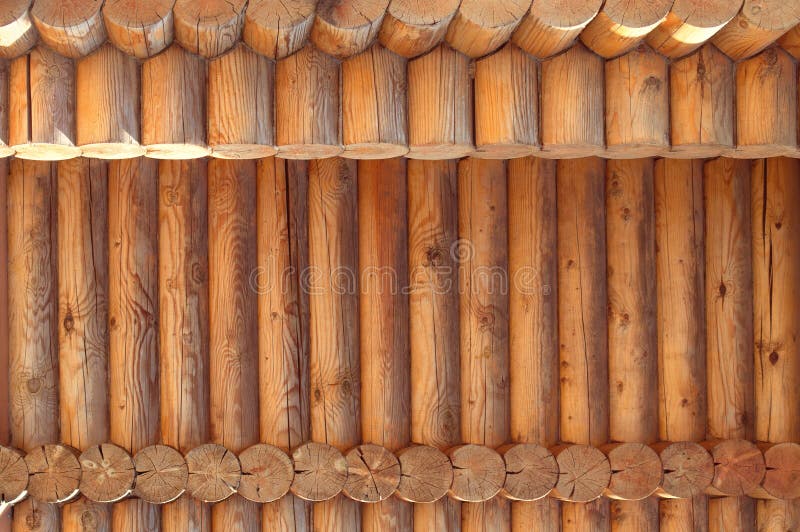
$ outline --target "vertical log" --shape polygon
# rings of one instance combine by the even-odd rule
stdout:
[[[307,278],[310,310],[310,340],[311,440],[325,442],[343,451],[361,443],[359,339],[357,280],[355,276],[358,258],[355,214],[357,210],[356,163],[342,159],[311,161],[309,168],[308,202],[309,274]],[[314,504],[314,523],[318,530],[358,530],[361,522],[361,506],[340,494],[332,500]]]
[[[364,52],[345,61],[342,65],[342,130],[344,149],[343,157],[359,159],[384,159],[401,156],[408,152],[406,109],[407,105],[406,86],[406,60],[380,45],[376,44]]]
[[[411,160],[408,164],[408,207],[410,288],[409,297],[410,314],[411,400],[411,439],[416,442],[437,447],[442,451],[461,442],[460,425],[460,381],[459,377],[457,264],[453,253],[458,237],[457,184],[457,166],[455,161],[424,162]],[[420,531],[431,530],[460,531],[461,520],[460,503],[447,497],[432,504],[417,504],[414,509],[414,529]]]
[[[442,0],[432,3],[422,4],[413,0],[391,0],[383,20],[378,36],[381,43],[394,52],[406,58],[412,58],[425,53],[429,51],[443,40],[449,26],[459,7],[460,0]]]
[[[5,338],[5,341],[0,341],[0,380],[10,384],[9,357],[9,322],[8,265],[8,204],[7,200],[9,164],[9,159],[1,159],[0,164],[0,338]],[[0,445],[10,445],[10,422],[9,393],[7,389],[0,394]],[[9,532],[11,525],[11,512],[5,511],[0,517],[0,531]]]
[[[332,157],[342,152],[339,124],[340,90],[339,71],[340,67],[336,60],[312,47],[308,46],[296,53],[277,62],[275,77],[275,116],[277,145],[281,157],[293,159],[308,159]]]
[[[734,117],[733,105],[734,95],[734,69],[731,60],[711,44],[707,44],[694,53],[670,64],[670,120],[671,150],[675,156],[683,158],[715,156],[733,147]]]
[[[109,376],[110,440],[132,454],[159,441],[158,313],[158,287],[157,162],[143,158],[109,162],[108,184],[109,282]],[[156,507],[137,498],[115,503],[112,512],[112,530],[138,530],[159,527],[160,510]]]
[[[204,97],[205,87],[205,62],[200,58],[190,54],[177,45],[173,45],[162,53],[145,61],[141,68],[141,126],[142,130],[141,139],[147,150],[148,157],[164,159],[187,159],[205,157],[209,152],[206,143],[204,126],[205,122]]]
[[[458,192],[460,246],[458,250],[460,302],[461,390],[462,401],[461,422],[463,442],[484,445],[494,448],[506,442],[510,435],[509,418],[508,298],[507,205],[506,164],[501,161],[485,161],[477,159],[467,159],[459,163]],[[510,502],[500,496],[481,503],[466,503],[462,505],[462,526],[464,530],[510,530]]]
[[[558,388],[559,384],[557,284],[556,162],[529,157],[508,162],[508,234],[515,236],[509,239],[509,364],[512,369],[510,381],[510,430],[512,441],[534,443],[547,447],[555,445],[559,438]],[[530,530],[538,526],[547,529],[558,529],[560,522],[559,502],[550,497],[536,501],[512,503],[512,528],[517,531]]]
[[[599,13],[586,27],[580,34],[581,41],[590,49],[601,56],[607,59],[621,55],[631,50],[635,47],[666,18],[674,0],[657,0],[653,1],[643,0],[608,0],[603,6]]]
[[[559,158],[572,158],[598,154],[602,152],[604,147],[603,112],[604,104],[603,77],[604,73],[603,60],[590,52],[582,44],[577,44],[566,52],[542,63],[541,68],[541,125],[542,157]]]
[[[725,26],[738,12],[744,0],[676,0],[672,6],[667,16],[646,38],[648,44],[660,54],[673,59],[686,56],[701,46]]]
[[[53,50],[66,57],[75,59],[89,54],[104,42],[106,38],[106,33],[101,14],[102,3],[94,1],[80,1],[64,2],[60,0],[36,0],[30,10],[30,16],[38,31],[41,41]]]
[[[604,189],[604,163],[601,159],[591,158],[571,161],[559,161],[557,168],[558,293],[558,327],[560,370],[560,439],[565,442],[596,445],[607,443],[609,434],[609,414],[608,393],[607,286],[604,281],[606,269]],[[608,530],[609,509],[607,500],[599,499],[588,504],[562,502],[562,529],[567,530],[582,530],[584,526],[594,526],[596,530]]]
[[[468,58],[445,45],[441,45],[427,54],[408,63],[408,82],[409,158],[426,159],[451,159],[463,157],[473,151],[472,92]]]
[[[531,5],[530,0],[492,0],[488,2],[480,0],[462,0],[458,10],[450,24],[445,38],[449,45],[469,57],[476,58],[492,53],[509,40],[512,33],[517,27]]]
[[[735,60],[739,60],[753,56],[763,50],[800,22],[800,2],[796,0],[745,0],[741,10],[721,31],[714,36],[712,42],[728,56]]]
[[[308,261],[301,256],[305,253],[307,229],[305,210],[307,172],[302,163],[287,163],[280,159],[266,159],[258,163],[256,215],[258,255],[258,276],[255,288],[258,294],[259,336],[259,393],[261,442],[277,446],[287,453],[310,438],[309,414],[308,339],[307,293],[301,289],[300,280]],[[279,529],[304,530],[311,528],[311,504],[288,493],[278,501],[265,504],[262,511],[262,528],[265,532]]]
[[[8,337],[11,446],[27,451],[44,444],[58,441],[58,379],[56,282],[56,184],[53,164],[42,162],[31,162],[15,159],[11,161],[8,179]],[[46,530],[58,530],[60,522],[58,508],[29,498],[14,507],[12,530],[25,530],[27,521],[38,523]]]
[[[512,35],[512,41],[528,53],[538,58],[547,58],[567,49],[575,42],[581,32],[597,14],[602,4],[602,0],[539,0],[533,2],[528,12]]]
[[[9,145],[9,89],[10,79],[9,62],[4,60],[0,60],[0,158],[11,155],[15,152]]]
[[[243,158],[252,159],[267,157],[275,154],[274,141],[273,91],[274,81],[274,64],[267,59],[251,51],[240,44],[229,53],[208,62],[207,101],[207,120],[208,142],[213,157],[237,159]]]
[[[258,415],[258,342],[257,297],[249,282],[257,263],[256,236],[256,162],[213,160],[208,163],[209,283],[210,399],[211,439],[237,454],[259,440]],[[212,507],[212,529],[260,530],[259,505],[236,495]]]
[[[535,60],[523,52],[513,44],[508,44],[496,53],[477,61],[474,76],[475,131],[476,151],[472,157],[505,159],[526,156],[538,150],[539,143],[538,124],[538,66]]]
[[[17,157],[37,160],[61,160],[78,156],[82,152],[76,147],[75,102],[75,74],[73,62],[40,45],[25,56],[17,58],[9,66],[9,144],[15,149]]]
[[[38,33],[30,17],[30,8],[33,0],[10,0],[4,3],[4,9],[0,17],[0,57],[11,59],[22,55],[35,45],[38,39]]]
[[[205,161],[164,161],[159,164],[158,186],[159,224],[159,334],[160,360],[161,442],[185,453],[209,440],[208,419],[209,384],[208,369],[209,344],[208,315],[207,192],[206,165]],[[162,530],[190,530],[206,531],[210,529],[210,508],[186,494],[176,501],[164,505],[162,509]]]
[[[78,61],[76,68],[76,137],[83,156],[110,159],[130,158],[144,155],[145,149],[139,144],[139,75],[137,61],[107,43],[90,55]]]
[[[172,43],[174,35],[173,16],[172,8],[175,0],[105,0],[103,7],[103,19],[109,41],[122,51],[139,59],[145,59],[159,53]]]
[[[173,12],[174,20],[174,33],[176,42],[189,52],[207,58],[215,57],[231,49],[238,41],[242,31],[245,13],[246,0],[206,0],[199,2],[192,0],[176,0]]]
[[[298,0],[291,2],[284,2],[280,0],[251,0],[248,4],[245,14],[243,33],[243,39],[246,44],[258,53],[273,59],[281,59],[293,54],[305,46],[312,27],[316,11],[316,0]]]
[[[309,38],[316,48],[329,55],[342,59],[361,53],[371,45],[380,28],[389,0],[319,0],[316,7],[316,15]]]
[[[58,286],[59,385],[61,442],[80,451],[108,441],[109,434],[108,375],[108,304],[107,172],[107,163],[82,158],[59,163],[57,196]],[[111,507],[81,499],[63,507],[62,516],[65,529],[78,529],[68,524],[92,518],[98,530],[109,530]]]

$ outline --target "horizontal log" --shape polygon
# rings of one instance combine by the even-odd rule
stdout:
[[[362,52],[370,46],[375,38],[380,28],[389,0],[319,0],[316,7],[316,15],[309,39],[320,50],[339,59],[344,59]]]
[[[546,58],[554,55],[566,49],[572,45],[580,33],[591,21],[597,14],[602,4],[602,0],[535,0],[512,36],[512,40],[515,44],[528,53],[538,58]]]
[[[581,41],[590,49],[604,58],[612,58],[630,51],[638,44],[666,18],[673,3],[673,0],[607,0],[598,14],[587,26],[580,35]]]
[[[763,50],[800,22],[800,0],[744,0],[741,11],[721,30],[714,37],[712,41],[719,49],[734,60],[741,60],[752,56]]]
[[[530,0],[462,0],[458,10],[450,24],[446,36],[446,40],[450,46],[468,56],[474,58],[481,57],[495,51],[506,42],[519,24],[531,5]]]
[[[103,17],[109,41],[122,51],[139,59],[144,59],[160,53],[172,43],[174,36],[173,11],[174,0],[106,0],[103,7]]]
[[[136,475],[135,468],[133,460],[129,453],[122,448],[110,443],[102,443],[88,448],[80,455],[79,460],[82,472],[80,483],[80,491],[82,495],[92,501],[106,503],[121,500],[131,494]]]
[[[744,0],[676,0],[667,16],[646,38],[648,44],[656,51],[670,58],[679,58],[692,52],[712,37],[728,23],[739,11]]]
[[[460,0],[443,0],[427,3],[421,3],[415,0],[391,0],[383,20],[378,37],[381,43],[394,52],[404,57],[411,58],[421,55],[429,51],[443,40],[449,26],[458,9]]]
[[[7,58],[15,58],[25,53],[35,45],[38,39],[38,33],[30,17],[30,6],[34,0],[8,0],[3,4],[3,9],[0,13],[0,57]]]
[[[102,2],[75,0],[68,1],[60,0],[36,0],[30,11],[30,15],[38,31],[42,42],[63,56],[71,58],[76,58],[84,56],[90,53],[102,44],[106,39],[106,32],[101,13]]]
[[[296,0],[289,2],[278,0],[251,0],[248,4],[245,14],[243,33],[243,39],[245,43],[258,53],[273,59],[281,59],[296,52],[305,46],[315,17],[316,0]]]
[[[237,42],[241,36],[245,15],[246,0],[206,0],[199,2],[192,0],[176,0],[173,11],[175,40],[189,52],[208,58],[215,57],[231,49]]]

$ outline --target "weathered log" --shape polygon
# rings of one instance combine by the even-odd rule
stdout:
[[[726,530],[754,530],[756,525],[754,512],[755,508],[752,499],[745,497],[726,497],[722,498],[715,498],[709,499],[708,512],[709,516],[708,523],[708,527],[710,531],[719,532]]]
[[[0,298],[8,303],[8,270],[9,265],[8,256],[8,186],[9,159],[0,159]],[[0,445],[5,446],[10,445],[10,393],[0,394]],[[10,384],[9,357],[9,341],[0,342],[0,378]],[[11,528],[11,513],[3,510],[9,506],[0,496],[0,531],[9,532]],[[9,317],[8,304],[0,306],[0,337],[9,338]],[[23,475],[27,487],[27,472]],[[15,491],[14,487],[8,491]]]
[[[164,50],[172,43],[174,37],[173,10],[174,0],[106,0],[103,7],[103,18],[109,41],[122,51],[139,59],[143,59],[154,56]]]
[[[0,57],[11,59],[24,54],[35,45],[38,39],[38,33],[30,17],[30,8],[33,0],[9,0],[4,3],[4,8],[0,16]]]
[[[667,16],[646,38],[648,44],[659,53],[670,58],[678,58],[689,54],[701,46],[725,26],[739,11],[744,0],[676,0],[672,6]]]
[[[400,481],[400,465],[396,456],[382,446],[366,443],[353,448],[345,456],[347,464],[347,479],[342,491],[349,497],[357,501],[367,503],[374,503],[385,500],[395,493]]]
[[[106,39],[106,32],[101,13],[102,2],[96,1],[70,0],[36,0],[30,10],[30,16],[38,31],[41,40],[50,48],[62,55],[71,58],[78,58],[89,54],[102,44]]]
[[[529,0],[493,0],[489,2],[478,0],[462,0],[458,10],[451,22],[445,37],[449,45],[469,57],[477,58],[491,53],[507,42],[532,4]]]
[[[653,494],[663,480],[663,468],[658,454],[648,446],[641,443],[611,443],[600,448],[607,456],[611,471],[611,477],[605,493],[609,498],[625,501],[638,501],[646,498]]]
[[[745,0],[741,10],[721,31],[715,35],[712,41],[717,47],[734,60],[741,60],[752,56],[763,50],[800,22],[800,0]]]
[[[215,503],[226,499],[235,493],[238,488],[242,475],[241,467],[238,458],[222,445],[208,443],[194,448],[185,455],[188,470],[187,491],[191,496],[204,502]]]
[[[10,447],[0,446],[0,507],[5,508],[18,502],[26,496],[29,479],[29,473],[22,452]]]
[[[442,0],[431,3],[420,3],[414,0],[391,0],[384,17],[378,36],[381,43],[394,52],[407,58],[412,58],[427,52],[440,43],[444,38],[450,23],[458,10],[460,0]]]
[[[135,477],[135,468],[133,460],[129,453],[120,447],[110,443],[101,443],[87,448],[79,457],[82,474],[80,484],[80,493],[89,500],[102,503],[115,502],[129,495],[133,488]],[[92,509],[98,511],[108,509],[110,515],[110,508],[98,506]],[[65,522],[68,517],[64,516]]]
[[[295,476],[291,487],[292,493],[303,499],[311,501],[325,501],[331,499],[341,492],[347,479],[347,463],[345,458],[337,448],[329,444],[314,442],[308,442],[293,450],[292,457],[294,464]]]
[[[248,4],[244,19],[243,39],[246,44],[260,54],[273,59],[282,59],[296,52],[306,44],[314,20],[316,8],[316,0],[297,0],[290,2],[284,2],[280,0],[251,0]]]
[[[699,443],[684,441],[674,443],[662,442],[652,445],[653,449],[658,452],[664,473],[663,480],[657,493],[663,497],[683,499],[691,499],[703,493],[711,484],[714,473],[714,464],[712,455]],[[685,513],[685,509],[673,506],[674,514]],[[676,514],[672,517],[677,519]]]
[[[73,448],[65,445],[55,444],[45,444],[29,450],[25,457],[25,462],[29,473],[28,494],[42,503],[62,503],[70,500],[78,495],[81,476],[81,470],[77,451]]]
[[[396,493],[398,497],[409,502],[422,503],[435,503],[444,497],[452,486],[453,478],[453,467],[448,456],[435,447],[424,445],[414,445],[396,452],[399,461],[401,474],[400,481]],[[426,519],[422,520],[416,514],[415,517],[415,527],[426,523],[438,523],[430,514],[426,514]],[[418,505],[415,509],[415,514],[425,505]],[[453,521],[444,521],[445,525],[453,525]],[[447,507],[443,505],[439,507],[447,512]]]
[[[380,28],[389,0],[319,0],[316,7],[316,16],[311,30],[310,39],[316,48],[329,55],[342,59],[361,53],[372,44]]]
[[[608,0],[596,16],[580,34],[581,41],[590,49],[606,59],[621,55],[631,50],[638,44],[666,18],[674,0],[656,0],[647,2],[622,0]]]
[[[246,0],[206,0],[199,2],[192,0],[176,0],[173,11],[175,41],[189,52],[208,58],[215,57],[231,49],[238,41],[241,35],[245,16]]]
[[[765,468],[765,475],[760,486],[749,495],[765,499],[779,499],[784,500],[793,506],[794,500],[800,497],[800,483],[798,483],[798,471],[800,471],[800,444],[791,442],[781,443],[761,443],[757,445],[764,456]],[[765,519],[771,508],[759,506],[756,511],[758,518]]]
[[[559,471],[558,480],[552,492],[552,496],[563,501],[572,501],[578,503],[585,503],[600,498],[610,483],[612,473],[608,459],[598,448],[587,445],[561,445],[550,449],[556,459]],[[577,504],[566,504],[562,506],[565,513],[571,511]],[[602,512],[607,515],[607,505]],[[580,526],[580,522],[573,524]]]
[[[598,13],[602,4],[602,0],[540,0],[534,1],[512,36],[512,41],[528,53],[538,58],[547,58],[565,50],[573,44],[580,33]]]
[[[746,440],[731,439],[727,440],[705,442],[704,446],[708,449],[714,460],[715,471],[711,486],[706,490],[710,495],[742,496],[755,490],[761,483],[765,475],[765,464],[764,457],[759,448],[753,443]]]
[[[242,496],[252,501],[260,503],[266,503],[277,501],[288,493],[294,478],[294,466],[289,456],[282,450],[272,445],[264,444],[256,444],[246,449],[239,454],[242,476],[237,492]],[[266,522],[267,512],[264,512],[263,517]]]
[[[498,494],[504,485],[506,472],[502,457],[497,451],[483,445],[471,444],[464,444],[448,449],[447,453],[453,466],[453,481],[449,491],[450,496],[458,500],[473,503],[489,501]],[[500,514],[494,517],[502,519],[504,515]],[[475,524],[463,523],[474,528]],[[465,518],[469,515],[465,510]],[[503,526],[502,520],[498,523]],[[508,521],[506,515],[504,520]],[[465,506],[464,510],[470,507]]]
[[[546,497],[555,485],[559,474],[557,462],[547,448],[533,443],[517,443],[502,446],[497,450],[503,458],[506,473],[504,485],[500,493],[507,498],[517,501],[533,501]]]
[[[0,158],[13,155],[14,151],[9,145],[9,94],[10,74],[8,62],[0,59]],[[7,173],[7,163],[3,171]]]
[[[135,454],[133,458],[136,472],[136,479],[134,494],[143,500],[153,504],[163,504],[175,500],[185,491],[188,480],[188,469],[185,459],[178,451],[171,447],[157,444],[144,448]]]

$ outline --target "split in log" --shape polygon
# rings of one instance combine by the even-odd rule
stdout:
[[[453,480],[448,494],[458,500],[468,502],[482,502],[491,499],[500,492],[504,485],[506,472],[503,459],[497,451],[483,445],[467,444],[451,448],[446,451],[452,464],[453,474]]]
[[[540,499],[548,495],[558,481],[559,473],[557,461],[546,447],[531,443],[517,443],[503,446],[498,449],[504,461],[506,475],[501,494],[509,499],[523,501],[532,501]]]
[[[361,53],[371,45],[380,28],[389,0],[319,0],[316,7],[316,15],[310,36],[311,42],[320,50],[329,55],[342,59]]]
[[[789,442],[775,444],[765,443],[759,445],[763,453],[766,469],[764,478],[760,487],[755,491],[754,495],[762,497],[789,500],[800,498],[800,444]]]
[[[755,490],[761,483],[765,475],[765,465],[764,456],[756,445],[749,441],[732,439],[719,442],[708,442],[703,445],[711,452],[715,467],[714,476],[711,486],[707,491],[710,495],[742,496]]]
[[[602,4],[602,0],[535,0],[512,36],[512,41],[528,53],[538,58],[547,58],[565,50],[573,44],[582,30],[586,27],[597,14]]]
[[[661,483],[663,478],[662,464],[657,453],[649,447],[641,443],[615,443],[604,446],[602,450],[607,456],[611,471],[611,478],[605,493],[608,497],[619,500],[634,501],[644,499],[654,493]]]
[[[381,43],[394,52],[406,58],[412,58],[427,52],[440,43],[444,38],[450,23],[458,10],[460,0],[443,0],[427,3],[421,3],[415,0],[391,0],[383,20],[378,37]]]
[[[324,501],[332,498],[341,492],[347,479],[347,461],[340,451],[331,445],[315,442],[308,442],[295,449],[292,453],[295,474],[291,489],[292,493],[305,500],[314,501]]]
[[[176,450],[170,447],[159,444],[144,448],[133,456],[136,474],[134,493],[143,500],[155,504],[163,504],[175,500],[185,491],[188,480],[188,468],[184,457]]]
[[[417,503],[432,503],[442,498],[447,494],[453,483],[453,467],[447,455],[435,447],[424,445],[415,445],[396,452],[400,465],[400,480],[397,490],[397,496],[406,501]]]
[[[677,442],[675,443],[661,443],[653,445],[654,450],[658,452],[663,470],[663,479],[657,492],[660,497],[687,499],[700,495],[706,491],[711,484],[714,474],[714,462],[710,453],[700,443],[690,442]]]
[[[132,457],[122,448],[110,443],[101,443],[85,450],[79,457],[82,473],[80,484],[80,493],[90,500],[103,503],[116,502],[128,496],[132,491],[135,479],[135,469]]]
[[[50,503],[62,503],[70,500],[78,495],[81,478],[81,468],[77,453],[72,447],[56,444],[45,444],[29,451],[25,457],[25,461],[29,473],[28,490],[30,496],[41,502]]]
[[[612,473],[608,459],[599,449],[586,445],[563,445],[551,449],[558,464],[559,474],[558,480],[552,492],[553,496],[561,500],[584,503],[594,500],[602,496],[609,484]]]
[[[103,18],[109,41],[122,51],[139,59],[145,59],[161,52],[171,44],[174,36],[173,11],[174,0],[106,0],[103,9]]]
[[[714,36],[712,41],[719,49],[734,60],[741,60],[757,54],[775,41],[800,22],[800,0],[745,0],[741,11],[721,30]]]
[[[647,43],[655,50],[665,56],[673,59],[685,56],[701,46],[726,25],[739,11],[743,0],[676,0],[665,20],[647,36]]]
[[[0,446],[0,508],[17,503],[23,499],[27,494],[27,490],[29,478],[29,472],[23,454],[19,451],[10,447]]]
[[[632,49],[640,42],[666,18],[674,0],[633,1],[625,0],[608,0],[598,14],[586,27],[581,33],[580,38],[585,45],[599,55],[607,59],[621,55]]]
[[[492,0],[488,2],[484,0],[462,0],[457,13],[450,24],[445,38],[452,47],[469,57],[476,58],[484,56],[496,50],[506,42],[517,27],[531,5],[530,0]]]
[[[348,451],[345,457],[347,462],[348,475],[342,491],[348,496],[357,501],[365,503],[373,503],[387,499],[394,493],[400,483],[400,464],[397,458],[384,447],[372,444],[362,444]]]
[[[30,11],[30,15],[39,33],[42,42],[55,51],[64,56],[75,59],[89,54],[102,44],[106,39],[106,32],[101,13],[102,2],[98,1],[70,0],[36,0]]]
[[[204,444],[189,451],[185,457],[188,472],[187,491],[191,496],[204,502],[215,503],[223,500],[234,494],[239,486],[242,473],[238,458],[231,452],[220,444]]]
[[[11,59],[22,55],[34,46],[38,39],[38,33],[30,17],[30,6],[34,0],[6,0],[0,13],[0,57]]]
[[[256,444],[242,451],[239,456],[241,467],[241,479],[238,489],[239,494],[249,500],[259,503],[268,503],[279,499],[288,493],[294,478],[294,466],[289,456],[283,451],[275,446],[264,444]]]
[[[246,0],[204,0],[200,2],[193,0],[176,0],[173,11],[174,21],[174,34],[176,42],[188,51],[206,58],[210,58],[218,56],[232,48],[238,41],[241,36],[245,15]]]
[[[296,52],[305,46],[314,21],[316,9],[316,0],[295,0],[291,2],[285,2],[281,0],[251,0],[248,4],[244,19],[243,39],[246,44],[258,53],[273,59],[282,59]]]

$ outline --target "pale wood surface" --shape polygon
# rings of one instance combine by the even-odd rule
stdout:
[[[667,16],[646,38],[648,44],[659,53],[671,58],[676,58],[684,56],[692,52],[713,36],[727,24],[739,11],[744,0],[676,0],[672,6]]]
[[[599,55],[606,58],[611,58],[626,53],[635,47],[640,42],[666,18],[673,4],[673,0],[634,1],[624,0],[607,0],[597,16],[591,21],[581,33],[580,38],[585,45]]]
[[[460,519],[447,519],[441,520],[441,514],[445,513],[449,517],[460,517],[459,506],[455,505],[436,504],[440,499],[444,503],[444,498],[453,483],[453,467],[448,456],[435,447],[426,445],[413,445],[396,453],[400,464],[401,472],[401,477],[396,493],[399,498],[410,502],[429,503],[415,506],[415,528],[434,525],[442,526],[449,530],[460,527]],[[431,508],[433,512],[423,512],[424,517],[419,515],[421,508]]]
[[[739,60],[753,56],[768,46],[783,35],[800,21],[800,2],[796,0],[744,0],[741,11],[712,39],[713,43],[732,59]]]
[[[172,43],[174,36],[173,8],[174,0],[105,0],[102,13],[108,38],[115,46],[127,54],[140,59],[144,59],[156,55]]]
[[[310,39],[315,46],[322,51],[337,58],[343,59],[364,51],[374,40],[380,28],[389,0],[318,0],[316,8],[316,16],[311,30]]]
[[[607,457],[611,470],[611,477],[605,493],[609,498],[616,499],[612,504],[612,513],[614,513],[616,501],[637,501],[645,499],[654,493],[663,480],[663,470],[659,455],[647,445],[640,443],[612,443],[601,447]],[[626,509],[629,514],[638,513],[635,506],[629,505]],[[655,526],[657,522],[649,522],[647,526]]]
[[[81,495],[92,501],[103,502],[114,502],[120,500],[130,494],[135,480],[135,467],[132,458],[129,453],[120,447],[109,443],[101,443],[87,448],[79,457],[82,474],[80,484]],[[102,513],[104,520],[110,520],[110,507],[94,504],[91,511]],[[82,513],[86,511],[86,507],[80,507]],[[63,519],[67,521],[66,514]]]
[[[460,0],[442,0],[430,3],[425,3],[414,0],[391,0],[386,11],[378,36],[381,43],[399,55],[410,58],[426,53],[441,42],[444,38],[450,23],[458,10]]]
[[[241,36],[245,16],[246,0],[176,0],[173,8],[174,26],[174,39],[189,52],[208,58],[215,57],[231,49],[237,42]]]
[[[608,487],[611,477],[611,469],[608,459],[598,448],[580,444],[578,445],[561,445],[551,449],[557,461],[559,470],[559,477],[552,493],[555,498],[563,500],[584,503],[597,499],[603,495],[604,490]],[[579,504],[564,504],[562,508],[564,514],[572,513]],[[607,515],[607,506],[602,512]],[[580,520],[574,524],[580,526]]]
[[[357,501],[367,503],[373,503],[384,501],[393,495],[399,484],[401,476],[400,464],[396,456],[384,447],[368,443],[357,446],[348,451],[345,457],[347,462],[347,479],[342,491],[349,497]],[[412,526],[410,518],[400,517],[406,522],[399,522],[395,514],[396,523],[408,527]],[[381,513],[397,509],[387,505],[382,505]],[[371,523],[371,527],[380,523]],[[403,505],[410,509],[409,505]],[[370,512],[374,515],[378,512]]]
[[[243,39],[245,43],[258,53],[274,59],[281,59],[296,52],[306,44],[315,16],[316,0],[297,0],[290,2],[279,0],[252,0],[248,3],[245,15],[243,34]]]
[[[532,501],[540,499],[548,495],[557,482],[559,472],[557,462],[551,453],[543,446],[533,443],[518,443],[504,445],[498,449],[505,463],[506,477],[504,485],[501,491],[502,495],[512,500],[525,501]]]
[[[210,503],[217,503],[233,495],[238,488],[242,475],[241,468],[237,456],[220,444],[203,444],[186,453],[185,458],[188,470],[187,491],[193,498]]]
[[[9,62],[4,60],[0,60],[0,158],[12,155],[14,151],[9,145],[9,89],[10,79]],[[7,172],[7,168],[2,171]]]
[[[36,0],[30,10],[30,16],[37,29],[42,42],[62,55],[72,58],[82,57],[90,53],[106,40],[106,32],[102,18],[101,9],[103,2],[98,0]]]
[[[488,501],[497,495],[504,485],[506,473],[502,456],[492,448],[483,445],[471,444],[454,446],[446,451],[453,466],[453,482],[449,491],[450,496],[458,500],[474,503]],[[472,529],[477,529],[478,523],[469,523],[465,518],[461,526]],[[508,526],[507,524],[497,520],[484,523],[498,527]],[[472,511],[471,517],[479,516],[481,512]],[[497,517],[502,518],[504,514],[498,513]],[[464,518],[468,515],[465,511]]]
[[[156,444],[142,449],[133,456],[136,473],[136,480],[134,492],[140,499],[156,504],[163,504],[174,500],[180,496],[185,490],[188,479],[188,469],[184,457],[172,447]],[[143,517],[142,511],[146,506],[139,504],[137,513],[135,506],[128,507],[129,518],[133,525]],[[115,522],[118,522],[116,509],[120,505],[115,505]]]
[[[38,33],[30,17],[30,7],[34,0],[9,0],[4,3],[4,8],[0,16],[0,57],[7,58],[13,58],[23,54],[33,47],[38,39]]]
[[[10,505],[15,503],[25,497],[28,485],[29,475],[28,469],[24,459],[24,453],[14,448],[2,446],[0,449],[0,485],[2,488],[0,495],[0,508],[6,510]]]
[[[257,444],[246,449],[239,454],[242,476],[238,489],[240,495],[255,502],[268,503],[275,501],[285,496],[290,488],[294,478],[294,464],[286,452],[272,445],[264,444]],[[273,505],[265,505],[265,509],[271,507],[277,511],[264,511],[262,515],[264,526],[276,526],[276,523],[290,523],[292,518],[299,520],[301,516],[293,516],[291,512],[291,503],[287,505],[278,502]],[[280,510],[288,505],[289,514]],[[307,504],[301,504],[300,508],[309,508]]]
[[[291,488],[292,492],[299,497],[311,501],[325,501],[331,499],[341,492],[347,479],[347,463],[345,458],[337,448],[329,444],[314,442],[308,442],[293,450],[292,455],[295,472],[295,476]],[[360,526],[356,521],[355,527]]]
[[[462,0],[458,10],[450,24],[445,38],[449,45],[468,56],[475,58],[486,55],[496,50],[508,40],[531,5],[530,0]]]
[[[664,442],[653,446],[654,450],[658,451],[664,473],[664,477],[658,491],[659,495],[666,497],[679,497],[685,499],[696,498],[708,488],[713,480],[714,468],[713,458],[707,450],[699,443],[685,441],[681,442],[669,443]],[[698,503],[697,507],[683,507],[679,505],[672,507],[671,513],[675,518],[689,510],[696,514],[704,513],[704,505]]]
[[[73,447],[57,444],[45,444],[29,450],[25,457],[25,461],[29,474],[28,492],[29,496],[41,502],[50,503],[59,503],[68,501],[77,495],[81,476],[81,468],[78,458],[78,454]]]
[[[535,0],[511,37],[513,42],[528,53],[538,58],[547,58],[565,50],[573,44],[581,32],[597,14],[602,4],[602,0]]]

